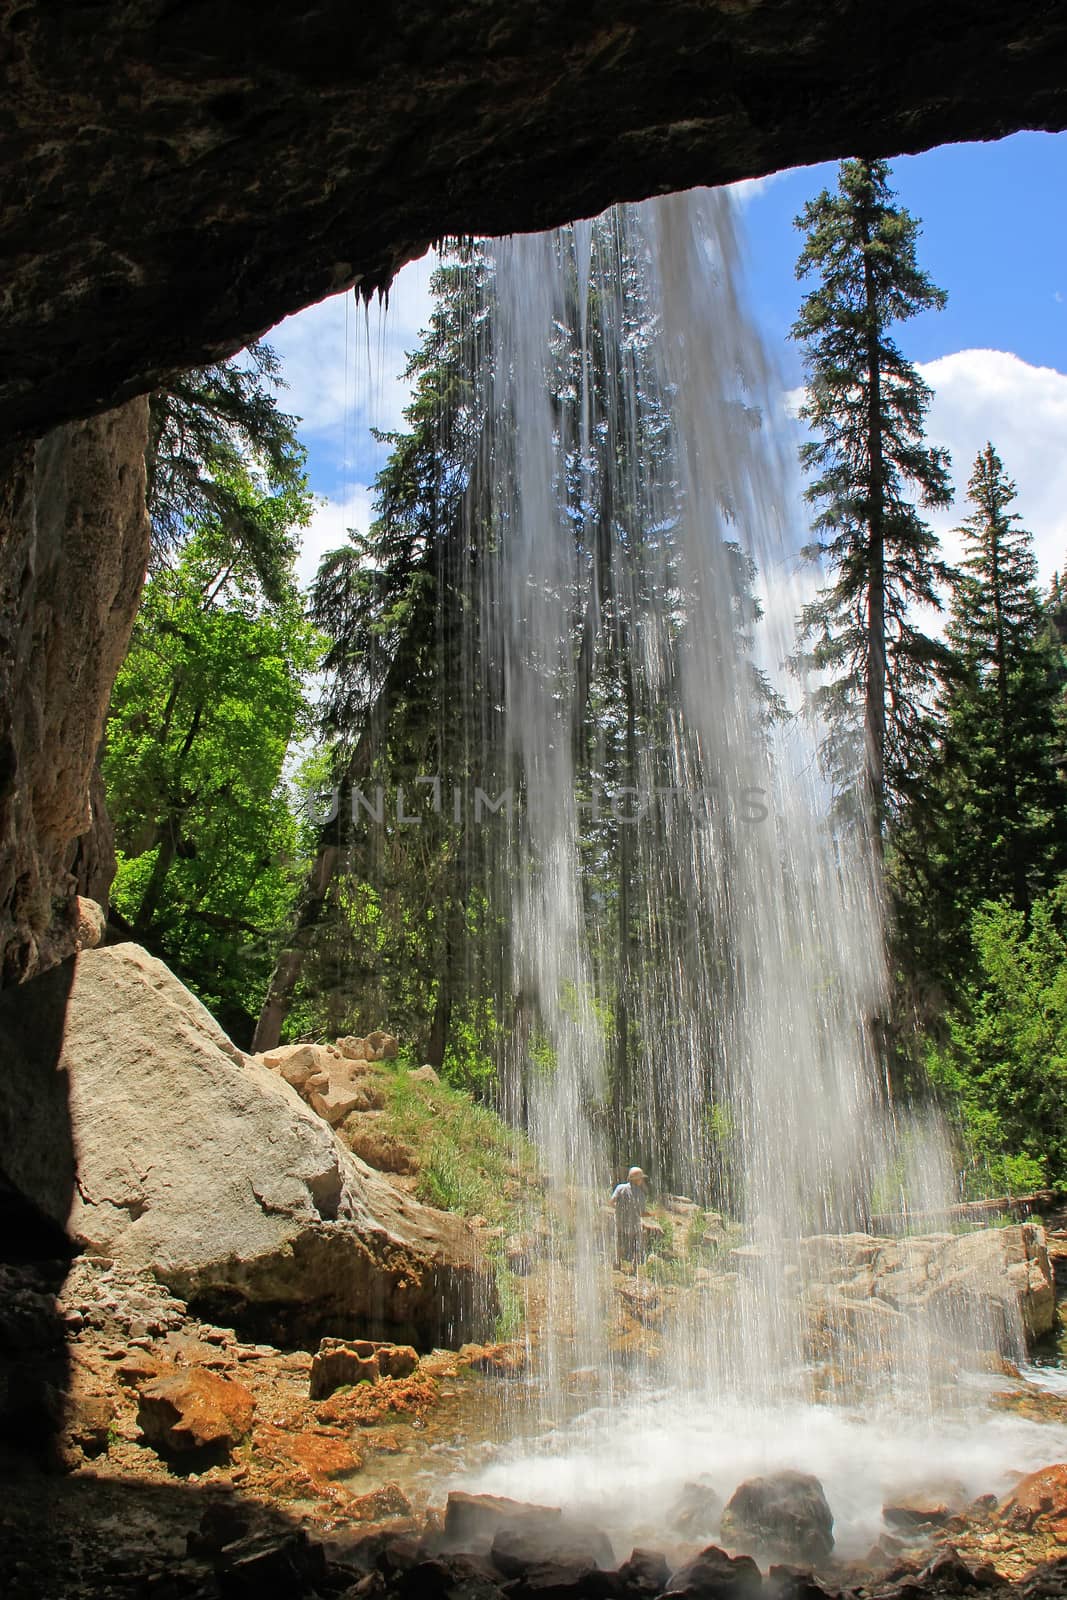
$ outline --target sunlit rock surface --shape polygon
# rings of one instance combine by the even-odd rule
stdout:
[[[422,1345],[456,1342],[487,1327],[493,1308],[471,1231],[461,1218],[420,1205],[346,1151],[331,1130],[281,1077],[242,1057],[202,1006],[164,965],[133,944],[92,950],[0,999],[0,1042],[10,1070],[0,1078],[0,1144],[10,1180],[84,1249],[151,1272],[176,1294],[290,1337],[383,1333]]]

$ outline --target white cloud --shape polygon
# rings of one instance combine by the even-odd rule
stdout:
[[[1067,375],[1049,367],[1034,367],[1010,352],[970,348],[922,365],[919,370],[935,392],[927,423],[928,441],[949,447],[957,501],[951,511],[931,516],[950,561],[960,557],[960,542],[954,532],[967,514],[966,489],[977,453],[991,440],[1018,489],[1016,509],[1034,536],[1042,582],[1067,563]]]
[[[366,529],[370,514],[373,477],[387,453],[372,439],[370,429],[399,430],[411,387],[401,379],[408,352],[416,347],[431,310],[429,279],[437,257],[428,255],[402,269],[390,289],[387,303],[364,306],[348,291],[285,319],[268,337],[282,359],[282,372],[288,387],[279,398],[282,408],[301,419],[297,433],[308,448],[311,483],[330,492],[321,498],[304,533],[296,572],[304,585],[312,580],[322,553],[343,543],[348,527]]]
[[[320,498],[309,524],[302,532],[301,548],[296,565],[297,578],[302,587],[308,585],[314,577],[321,556],[328,550],[337,548],[345,543],[347,532],[351,527],[365,532],[369,522],[372,493],[370,485],[361,483],[351,484],[343,499]]]
[[[273,330],[268,339],[281,356],[288,389],[280,398],[284,408],[302,419],[300,435],[322,461],[327,453],[339,474],[365,450],[369,427],[398,428],[410,392],[399,376],[428,319],[431,301],[428,282],[437,258],[429,254],[402,269],[391,287],[387,303],[364,306],[349,292],[333,297],[287,318]]]
[[[742,208],[764,193],[768,187],[778,179],[786,175],[788,168],[781,171],[773,172],[758,177],[740,180],[726,186],[727,190]]]

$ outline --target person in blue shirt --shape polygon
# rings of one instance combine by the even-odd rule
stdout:
[[[616,1186],[611,1197],[615,1218],[615,1260],[617,1269],[627,1263],[638,1265],[644,1260],[644,1245],[642,1219],[647,1203],[646,1177],[641,1168],[635,1166],[630,1168],[625,1182]]]

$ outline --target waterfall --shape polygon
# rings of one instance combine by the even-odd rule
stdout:
[[[677,1226],[718,1226],[739,1246],[665,1335],[676,1389],[708,1395],[802,1397],[810,1385],[812,1326],[847,1336],[826,1382],[849,1396],[874,1373],[894,1405],[906,1391],[928,1410],[944,1374],[944,1344],[905,1319],[825,1296],[824,1269],[838,1235],[864,1233],[874,1212],[908,1206],[902,1149],[871,1034],[887,1003],[883,916],[873,853],[859,831],[834,831],[816,756],[817,728],[783,712],[778,679],[797,607],[795,490],[777,443],[775,381],[738,295],[738,251],[729,196],[701,190],[614,209],[592,223],[487,244],[487,314],[472,322],[470,363],[481,370],[487,410],[468,511],[481,556],[468,575],[498,749],[495,768],[511,799],[492,862],[493,884],[504,889],[516,1014],[510,1082],[544,1160],[556,1233],[540,1352],[552,1411],[572,1369],[595,1365],[610,1395],[624,1378],[604,1211],[611,1185],[632,1161],[650,1171],[656,1190],[686,1196]],[[953,1337],[979,1349],[996,1341],[968,1312]],[[770,615],[761,623],[756,585],[766,589]],[[926,1129],[927,1171],[938,1140]]]

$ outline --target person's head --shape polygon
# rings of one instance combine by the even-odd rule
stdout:
[[[631,1184],[636,1184],[639,1186],[644,1186],[646,1179],[644,1172],[640,1168],[635,1166],[629,1169],[627,1177],[627,1182]]]

